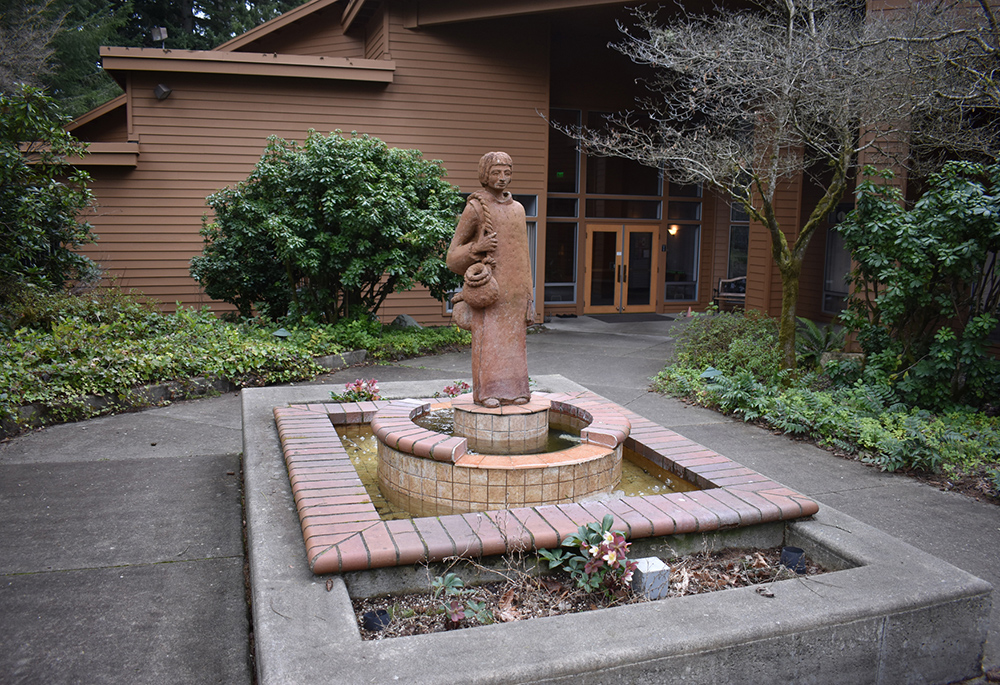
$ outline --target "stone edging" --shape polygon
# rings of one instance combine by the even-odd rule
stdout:
[[[599,404],[621,413],[631,425],[631,433],[624,444],[663,467],[704,487],[699,491],[556,505],[515,508],[478,513],[388,521],[380,520],[334,428],[334,422],[347,423],[349,417],[368,421],[385,403],[311,404],[274,407],[273,411],[300,520],[309,568],[316,574],[361,570],[439,560],[454,556],[474,557],[503,553],[513,549],[542,549],[555,547],[577,528],[611,514],[629,539],[694,532],[704,532],[809,516],[820,510],[817,502],[700,445],[589,392],[541,394],[554,402],[591,405],[585,410],[592,415]],[[415,409],[421,402],[413,399]]]

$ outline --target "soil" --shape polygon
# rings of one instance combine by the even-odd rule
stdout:
[[[632,593],[610,596],[580,591],[569,576],[561,573],[533,576],[523,571],[512,570],[506,580],[468,588],[458,599],[464,602],[482,603],[485,607],[475,616],[470,615],[457,622],[450,621],[444,610],[442,598],[435,598],[429,589],[427,593],[357,599],[353,603],[362,639],[373,640],[437,632],[549,616],[554,616],[649,601]],[[667,561],[671,568],[670,589],[665,601],[671,598],[755,585],[759,594],[768,597],[772,596],[769,584],[781,579],[794,578],[799,576],[779,563],[781,548],[765,549],[737,549],[690,555]],[[382,631],[364,629],[364,615],[379,610],[387,611],[392,619]],[[827,571],[807,559],[805,575],[818,575]]]

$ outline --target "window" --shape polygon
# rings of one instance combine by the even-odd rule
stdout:
[[[575,140],[560,132],[554,130],[550,131],[548,150],[549,156],[548,179],[548,189],[550,193],[577,193],[579,186],[578,181],[579,177],[580,155],[577,149]],[[575,127],[580,125],[581,116],[579,110],[553,109],[549,111],[551,121],[566,126]]]
[[[546,238],[544,298],[546,304],[570,304],[576,302],[577,258],[578,252],[578,236],[577,223],[549,222],[547,226]]]
[[[698,260],[700,249],[700,226],[696,224],[669,224],[666,237],[666,265],[665,300],[697,300]]]
[[[731,219],[728,254],[727,278],[745,277],[747,273],[748,247],[749,241],[749,217],[739,203],[731,203]]]
[[[702,191],[700,185],[682,185],[671,182],[667,185],[670,198],[667,210],[668,224],[665,238],[666,250],[666,263],[664,299],[668,301],[688,301],[697,299],[698,266],[700,253],[700,223],[702,215],[702,203],[696,199],[701,197]],[[682,198],[675,201],[674,197]]]
[[[638,196],[659,196],[662,192],[662,182],[660,173],[657,169],[640,164],[634,161],[618,157],[605,157],[587,156],[587,177],[586,190],[587,194]],[[606,124],[604,114],[597,112],[590,112],[587,117],[588,127],[596,129],[604,128]]]
[[[827,232],[823,301],[823,311],[830,313],[840,313],[846,306],[849,293],[849,286],[848,275],[851,269],[851,255],[844,243],[843,239],[837,230],[831,226]]]
[[[661,201],[652,200],[606,199],[595,199],[587,198],[586,203],[586,217],[591,218],[645,219],[652,220],[658,220],[660,216]]]

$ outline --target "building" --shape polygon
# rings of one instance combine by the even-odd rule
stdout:
[[[467,193],[478,188],[476,166],[481,153],[498,148],[510,152],[516,165],[512,189],[528,210],[537,305],[540,315],[704,310],[722,279],[746,276],[746,307],[780,312],[781,283],[766,232],[733,210],[727,198],[698,187],[676,185],[653,170],[622,160],[579,155],[571,141],[548,125],[547,118],[570,123],[600,121],[601,114],[629,108],[643,91],[640,68],[606,45],[619,36],[615,21],[628,19],[627,2],[602,0],[511,0],[503,4],[475,0],[313,0],[210,51],[176,51],[153,48],[102,48],[103,66],[122,84],[125,94],[74,121],[71,132],[92,145],[84,164],[91,173],[98,206],[92,222],[99,241],[86,251],[124,287],[139,289],[169,309],[211,303],[188,273],[190,257],[202,251],[200,230],[207,195],[245,178],[259,158],[269,135],[301,141],[309,129],[355,131],[376,136],[393,146],[420,149],[427,158],[443,160],[451,181]],[[823,229],[814,237],[802,276],[798,314],[825,320],[841,308],[849,259],[833,233]],[[416,290],[392,296],[380,313],[386,321],[403,312],[428,325],[448,322],[447,306]],[[780,207],[780,220],[790,237],[808,214],[816,192],[800,178],[788,181]]]

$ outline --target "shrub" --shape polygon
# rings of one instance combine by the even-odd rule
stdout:
[[[743,370],[748,371],[759,380],[775,379],[781,369],[781,357],[777,347],[778,326],[775,320],[756,311],[744,312],[721,312],[714,314],[697,315],[679,332],[675,346],[675,363],[682,366],[703,370],[711,366],[729,375]]]
[[[720,341],[711,335],[714,330],[728,331],[741,330],[741,323],[710,321],[681,335],[676,358],[653,379],[653,389],[687,398],[700,404],[795,435],[815,439],[819,444],[853,455],[885,471],[912,468],[956,474],[983,474],[984,483],[1000,459],[1000,420],[966,407],[936,413],[902,402],[889,377],[880,371],[877,364],[862,369],[854,361],[832,362],[825,370],[796,375],[786,370],[763,380],[749,368],[721,370],[732,362],[734,343],[749,345],[747,338],[731,336]]]
[[[72,280],[93,280],[97,274],[96,265],[75,249],[94,240],[88,223],[77,219],[79,213],[91,205],[93,198],[87,186],[89,175],[68,165],[65,157],[84,154],[86,147],[62,128],[65,118],[60,115],[55,101],[36,88],[21,84],[11,92],[0,93],[0,242],[0,304],[14,297],[25,287],[56,291]]]
[[[291,316],[329,323],[373,314],[390,293],[409,289],[419,282],[440,300],[460,282],[443,260],[463,201],[457,189],[444,180],[446,173],[440,162],[423,160],[420,151],[391,148],[376,138],[354,134],[344,137],[339,130],[326,137],[311,130],[303,145],[271,137],[261,159],[245,181],[211,195],[207,201],[216,217],[203,225],[204,253],[192,260],[191,272],[211,297],[233,303],[246,318],[255,310],[274,317]]]
[[[867,167],[868,178],[857,186],[857,210],[837,227],[857,263],[852,275],[854,289],[843,321],[855,331],[873,369],[885,377],[907,402],[929,409],[948,409],[961,403],[980,408],[995,397],[1000,362],[987,354],[987,338],[997,324],[1000,293],[996,256],[1000,249],[1000,164],[986,166],[963,162],[951,162],[928,180],[928,189],[910,210],[905,209],[898,188],[873,180],[874,170]],[[892,173],[884,172],[877,176],[888,180]]]
[[[409,353],[424,354],[469,342],[469,334],[454,327],[382,331],[379,322],[342,322],[341,326],[290,324],[290,335],[282,341],[272,334],[280,325],[265,318],[236,322],[220,320],[207,310],[179,309],[174,315],[163,315],[135,294],[112,289],[100,289],[81,295],[26,290],[0,310],[9,330],[0,334],[0,419],[8,431],[17,431],[17,407],[38,403],[51,421],[76,420],[100,412],[114,411],[114,405],[97,409],[83,402],[86,395],[102,396],[125,407],[145,404],[138,391],[145,385],[173,381],[185,382],[192,377],[223,378],[243,387],[308,379],[324,372],[312,357],[354,349],[368,349],[374,358],[397,358]]]

